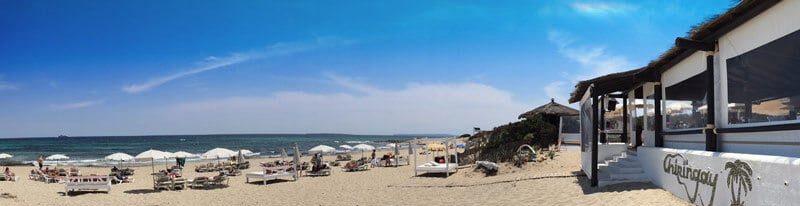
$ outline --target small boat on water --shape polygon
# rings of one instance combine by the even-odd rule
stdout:
[[[64,138],[68,138],[68,136],[61,134],[63,135],[59,135],[57,138],[61,139]]]

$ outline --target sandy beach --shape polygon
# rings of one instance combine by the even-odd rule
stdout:
[[[111,193],[99,192],[78,193],[72,196],[64,196],[64,184],[53,183],[49,184],[27,179],[27,172],[34,168],[30,166],[11,167],[13,171],[21,175],[18,182],[0,182],[0,192],[10,194],[16,198],[0,198],[0,205],[288,205],[494,205],[524,205],[528,204],[551,205],[686,205],[687,203],[649,184],[626,184],[597,189],[588,187],[588,179],[579,175],[579,151],[561,151],[556,159],[523,168],[503,167],[499,175],[488,177],[469,168],[460,169],[457,173],[447,178],[436,176],[414,177],[413,166],[402,166],[395,168],[375,168],[360,172],[342,172],[338,166],[330,177],[302,177],[297,181],[269,181],[266,186],[261,182],[246,183],[243,175],[232,177],[227,187],[212,189],[189,189],[177,191],[152,191],[151,167],[136,167],[135,183],[114,184]],[[197,162],[188,163],[184,177],[212,176],[214,173],[197,173],[192,171]],[[110,168],[80,167],[82,174],[107,174]],[[251,159],[250,162],[265,162],[273,159]],[[243,172],[260,171],[257,165]],[[333,161],[334,156],[325,158]],[[425,156],[419,156],[420,163]]]

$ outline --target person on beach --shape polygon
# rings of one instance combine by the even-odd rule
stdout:
[[[36,160],[39,166],[39,170],[42,170],[44,159],[42,155],[40,155],[37,160]]]
[[[372,167],[378,166],[378,162],[376,158],[376,150],[373,150],[371,154],[371,157],[370,162]]]
[[[9,177],[13,177],[16,175],[13,172],[12,173],[9,167],[6,167],[4,171],[5,176]]]

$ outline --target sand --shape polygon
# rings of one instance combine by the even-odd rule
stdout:
[[[579,170],[579,151],[561,151],[556,159],[523,168],[503,167],[504,172],[496,176],[486,177],[468,167],[447,178],[436,176],[414,177],[414,166],[403,166],[395,168],[375,168],[361,172],[342,172],[338,166],[330,177],[302,177],[297,181],[269,181],[266,187],[263,182],[245,183],[244,175],[232,177],[228,187],[206,190],[152,191],[151,167],[136,167],[135,182],[114,185],[111,192],[90,192],[67,196],[63,195],[64,185],[56,183],[48,184],[27,179],[27,174],[33,166],[11,167],[21,178],[16,182],[0,182],[0,193],[9,193],[16,198],[0,198],[0,205],[205,205],[486,205],[689,205],[667,192],[645,183],[617,185],[599,189],[588,187],[588,179],[577,175]],[[96,168],[80,167],[82,174],[107,174],[110,168]],[[184,177],[211,176],[214,173],[197,173],[193,171],[184,171]],[[251,163],[269,161],[268,159],[250,159]],[[195,163],[189,163],[186,170],[193,170]],[[260,170],[257,166],[243,172]],[[327,157],[329,161],[335,158]]]

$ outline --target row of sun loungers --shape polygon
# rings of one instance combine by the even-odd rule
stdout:
[[[209,163],[205,165],[199,165],[195,167],[195,171],[198,172],[215,172],[224,171],[239,170],[248,169],[249,167],[249,160],[248,162],[239,163],[239,164],[235,163],[231,164],[232,163],[225,162],[222,164],[217,164]]]

